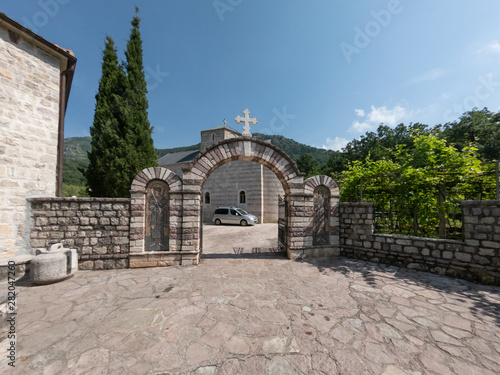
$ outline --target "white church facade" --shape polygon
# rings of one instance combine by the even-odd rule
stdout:
[[[278,219],[278,196],[284,196],[284,190],[275,173],[265,166],[256,162],[238,160],[234,160],[217,168],[205,181],[202,188],[202,218],[204,223],[211,222],[214,211],[218,206],[232,206],[239,207],[257,216],[260,223],[276,223]],[[240,133],[229,126],[225,123],[201,132],[200,150],[166,154],[157,161],[160,166],[171,170],[182,177],[183,171],[196,156],[212,145],[228,139],[240,137],[251,137],[247,121],[257,120],[248,118],[249,111],[244,110],[245,118],[237,117],[236,121],[245,122],[244,132]]]

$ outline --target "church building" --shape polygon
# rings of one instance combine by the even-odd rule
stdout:
[[[258,217],[259,223],[276,223],[278,219],[278,195],[284,196],[284,191],[282,185],[274,173],[268,168],[256,162],[238,160],[230,162],[219,167],[209,176],[203,185],[202,192],[202,214],[204,224],[211,222],[215,209],[220,206],[232,206],[241,208]],[[244,128],[244,132],[240,133],[227,125],[225,120],[224,124],[202,131],[201,136],[200,150],[182,152],[167,154],[159,159],[158,164],[173,171],[182,179],[183,173],[182,169],[188,166],[200,152],[213,144],[232,138],[244,136],[251,137],[247,122]],[[245,118],[248,119],[248,110],[244,110]],[[239,115],[235,120],[242,119]]]

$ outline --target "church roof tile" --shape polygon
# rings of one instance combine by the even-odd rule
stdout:
[[[225,124],[224,124],[217,126],[203,131],[201,132],[217,130],[222,129],[228,130],[241,135],[238,131]]]
[[[197,150],[192,150],[190,151],[185,151],[167,154],[163,156],[158,160],[158,164],[161,166],[169,165],[188,162],[192,161],[199,153],[201,151]]]

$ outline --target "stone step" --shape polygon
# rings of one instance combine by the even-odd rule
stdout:
[[[13,276],[16,281],[24,277],[29,274],[29,268],[30,262],[34,255],[16,255],[18,256],[4,258],[0,258],[0,285],[5,285],[9,279],[9,272],[13,272],[10,275],[12,278]],[[15,271],[12,271],[9,267],[10,262],[14,262],[15,266]]]

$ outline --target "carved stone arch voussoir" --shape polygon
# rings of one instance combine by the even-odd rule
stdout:
[[[305,193],[313,194],[315,189],[319,186],[323,186],[329,189],[331,197],[339,197],[339,189],[335,181],[331,178],[325,175],[318,175],[308,178],[304,183],[304,187]]]
[[[133,180],[131,186],[131,193],[138,192],[144,192],[146,189],[149,182],[153,180],[160,180],[165,182],[168,186],[170,192],[180,192],[182,189],[182,180],[172,171],[168,169],[161,167],[151,167],[142,170]]]
[[[246,137],[238,137],[236,138],[227,139],[209,146],[206,150],[197,155],[190,165],[189,170],[202,179],[199,181],[200,186],[211,173],[220,166],[229,162],[239,160],[253,161],[262,164],[272,170],[277,176],[284,186],[285,190],[289,190],[288,182],[295,178],[303,176],[293,159],[280,149],[270,143],[255,139]]]

